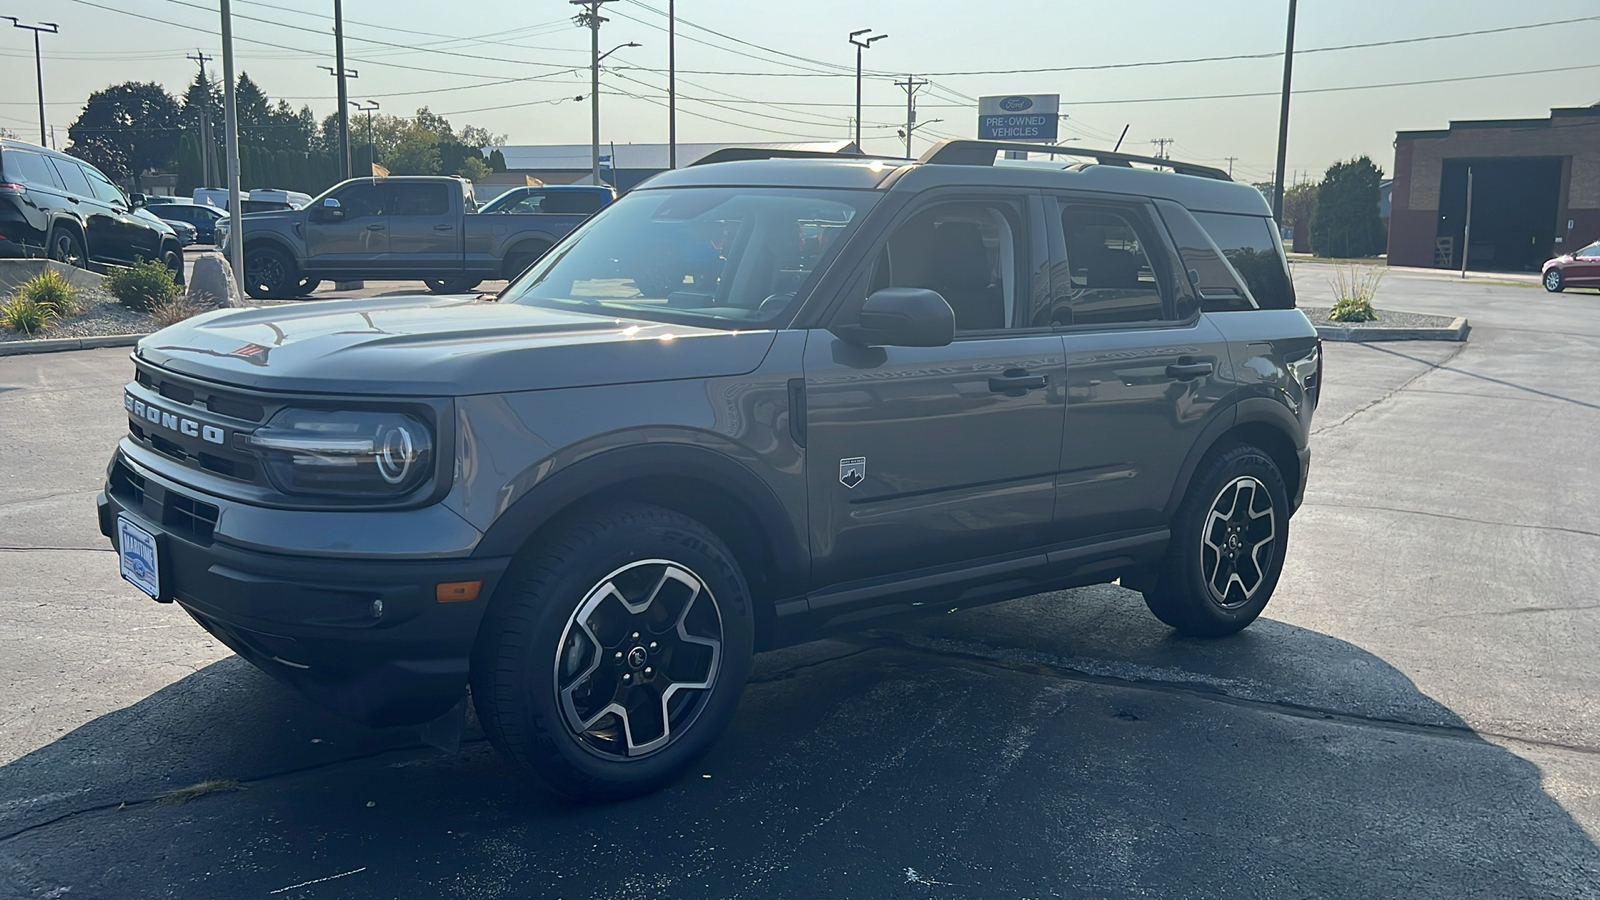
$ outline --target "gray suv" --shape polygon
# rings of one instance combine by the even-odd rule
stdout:
[[[98,515],[129,580],[158,602],[176,602],[227,646],[320,703],[371,725],[460,723],[468,694],[493,745],[563,794],[615,798],[656,788],[685,770],[731,720],[755,652],[909,610],[949,609],[1118,579],[1179,633],[1212,637],[1236,632],[1260,615],[1277,582],[1309,468],[1308,433],[1321,378],[1317,333],[1295,305],[1285,260],[1262,195],[1208,167],[1073,149],[1071,161],[996,163],[997,151],[1041,148],[950,140],[916,161],[838,157],[723,160],[662,174],[605,208],[494,298],[380,298],[208,313],[142,340],[124,400],[130,428],[112,457]]]

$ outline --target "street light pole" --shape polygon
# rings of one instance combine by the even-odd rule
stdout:
[[[600,117],[599,65],[602,57],[599,51],[599,33],[601,24],[608,20],[601,16],[599,12],[601,5],[615,0],[570,0],[571,4],[583,7],[585,11],[574,18],[580,27],[588,27],[591,31],[591,172],[594,185],[600,185],[599,164]]]
[[[342,17],[342,0],[334,0],[334,28],[336,47],[337,86],[339,139],[342,173],[342,179],[351,178],[351,168],[347,105],[348,99],[345,69]]]
[[[243,255],[243,235],[241,202],[237,115],[230,0],[220,0],[222,51],[224,70],[224,102],[225,136],[230,244],[229,249],[230,262],[236,279],[243,285],[246,278]]]
[[[369,147],[369,176],[375,175],[375,150],[373,141],[372,118],[372,113],[381,107],[380,102],[373,100],[365,101],[368,105],[364,105],[359,101],[348,101],[353,106],[359,111],[366,112],[367,128],[367,135]]]
[[[675,15],[675,0],[669,0],[668,6],[669,26],[668,32],[669,40],[669,169],[676,169],[676,122]]]
[[[1281,228],[1282,218],[1287,141],[1289,117],[1293,51],[1295,34],[1296,0],[1289,0],[1281,102],[1279,134],[1277,152],[1277,162],[1274,180],[1272,209],[1274,218]]]
[[[12,21],[14,27],[32,31],[35,45],[36,73],[41,146],[48,146],[42,76],[42,60],[39,37],[41,33],[59,34],[59,26],[55,23],[41,23],[37,25],[23,24],[16,16],[2,16]]]
[[[888,34],[881,34],[862,40],[859,36],[872,32],[871,27],[851,32],[848,37],[849,42],[856,47],[856,53],[855,144],[860,150],[862,141],[862,126],[861,122],[862,110],[862,51],[870,47],[873,42],[886,38]]]

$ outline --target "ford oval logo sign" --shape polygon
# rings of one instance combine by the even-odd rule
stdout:
[[[1031,98],[1023,96],[1014,96],[1003,99],[999,105],[1002,109],[1008,112],[1019,112],[1024,111],[1030,108],[1034,105]]]

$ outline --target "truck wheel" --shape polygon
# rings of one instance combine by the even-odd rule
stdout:
[[[752,602],[737,561],[719,538],[695,520],[662,508],[633,505],[606,509],[569,520],[558,532],[523,551],[497,590],[481,628],[472,660],[472,694],[480,721],[494,746],[557,793],[586,800],[616,799],[652,791],[684,773],[731,721],[751,666],[754,638]]]
[[[271,299],[286,298],[293,295],[299,284],[294,262],[283,252],[273,247],[257,247],[246,251],[245,258],[245,270],[244,289],[249,296],[255,299]]]
[[[1564,286],[1562,273],[1560,269],[1556,268],[1551,268],[1545,272],[1542,279],[1544,288],[1549,292],[1561,292]]]
[[[321,284],[321,280],[314,278],[302,278],[297,286],[296,293],[296,297],[306,297],[313,293]]]
[[[469,292],[483,280],[467,277],[455,277],[457,278],[427,279],[424,283],[432,294],[459,294]]]
[[[80,268],[87,268],[87,259],[82,243],[75,233],[65,228],[57,227],[50,236],[49,253],[50,259]]]
[[[1289,517],[1288,493],[1279,469],[1268,454],[1254,446],[1244,445],[1230,449],[1208,463],[1192,484],[1175,517],[1167,556],[1152,588],[1143,592],[1149,609],[1160,620],[1185,635],[1212,637],[1234,634],[1254,621],[1265,607],[1279,579],[1287,545]]]

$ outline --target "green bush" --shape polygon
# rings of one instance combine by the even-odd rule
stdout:
[[[104,278],[104,287],[125,306],[136,311],[147,312],[157,305],[171,300],[179,294],[181,290],[169,269],[159,261],[139,261],[130,267],[112,268]]]
[[[1316,256],[1333,258],[1355,258],[1376,256],[1386,251],[1387,237],[1380,215],[1380,192],[1381,170],[1365,155],[1349,161],[1337,163],[1329,167],[1316,195],[1316,205],[1310,221],[1311,248]]]
[[[19,295],[0,306],[0,324],[18,333],[31,335],[48,327],[56,317],[52,308],[36,300]]]
[[[1384,269],[1373,267],[1335,266],[1335,277],[1329,281],[1334,293],[1335,302],[1329,314],[1329,320],[1337,322],[1362,322],[1375,321],[1378,317],[1372,302],[1385,273]]]
[[[49,309],[54,318],[65,318],[78,314],[83,309],[78,290],[66,277],[53,270],[47,270],[22,284],[17,291],[17,297],[28,299]]]

